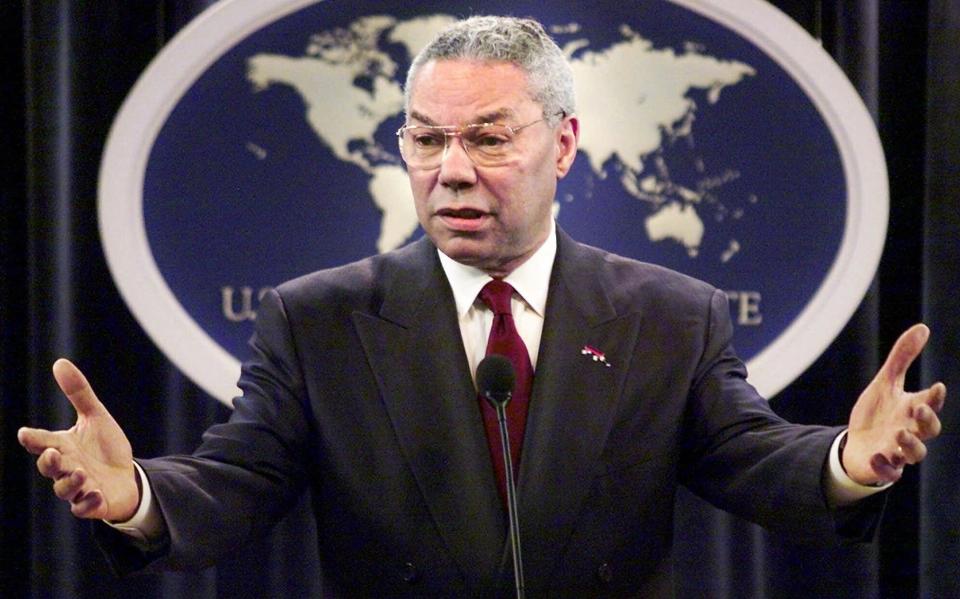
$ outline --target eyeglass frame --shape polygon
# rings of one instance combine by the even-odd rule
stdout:
[[[405,132],[409,129],[428,129],[442,132],[444,136],[444,146],[439,155],[440,159],[435,166],[414,167],[425,170],[429,170],[440,167],[450,146],[450,137],[459,137],[465,153],[474,165],[490,167],[500,166],[504,163],[483,164],[476,159],[468,147],[470,144],[464,142],[462,135],[465,130],[493,126],[505,127],[514,138],[522,130],[539,123],[548,121],[551,116],[560,116],[561,120],[567,116],[567,112],[562,110],[550,115],[543,115],[538,119],[522,125],[515,126],[494,122],[473,123],[464,125],[403,125],[396,132],[401,155],[405,163],[410,169],[409,162],[403,152],[404,145],[403,140]],[[511,138],[510,143],[514,142]]]

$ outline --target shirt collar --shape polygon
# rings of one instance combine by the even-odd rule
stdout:
[[[544,317],[550,277],[557,249],[556,230],[555,225],[551,219],[550,231],[546,240],[534,254],[507,276],[504,280],[511,285],[527,304],[532,309],[542,318]],[[473,305],[480,291],[492,278],[480,269],[457,262],[438,250],[438,254],[444,271],[454,294],[458,315],[462,318]]]

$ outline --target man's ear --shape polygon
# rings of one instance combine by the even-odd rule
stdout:
[[[558,151],[556,169],[557,179],[562,179],[569,171],[577,154],[577,150],[579,137],[579,123],[578,118],[574,115],[565,116],[557,132],[557,147]]]

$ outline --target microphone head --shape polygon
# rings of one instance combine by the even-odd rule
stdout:
[[[510,400],[515,380],[515,373],[511,362],[506,357],[496,354],[492,354],[482,359],[477,368],[477,382],[478,388],[483,396],[492,402],[503,404]]]

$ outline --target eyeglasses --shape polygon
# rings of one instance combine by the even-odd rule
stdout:
[[[401,154],[409,169],[433,169],[440,165],[448,150],[451,137],[459,137],[467,156],[478,166],[491,167],[505,164],[513,160],[519,154],[514,142],[520,131],[537,123],[546,121],[546,116],[526,124],[514,127],[497,123],[482,123],[459,126],[449,125],[431,125],[403,126],[397,132]]]

